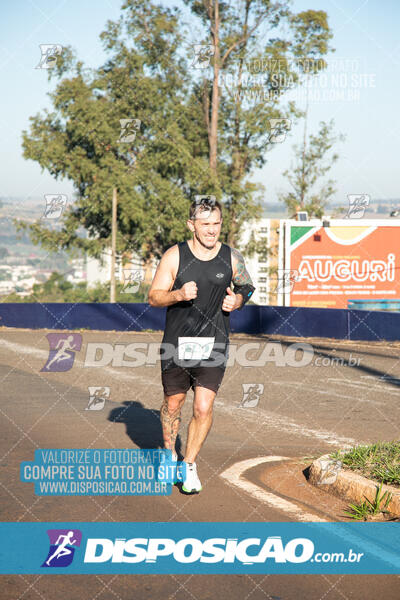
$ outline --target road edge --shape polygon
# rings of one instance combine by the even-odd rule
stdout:
[[[364,501],[366,498],[372,502],[375,499],[378,483],[367,478],[352,471],[341,468],[337,469],[337,462],[329,456],[331,454],[326,454],[313,461],[309,468],[308,481],[313,485],[319,487],[323,486],[326,491],[334,495],[351,501],[357,503]],[[382,494],[386,491],[391,493],[392,497],[387,509],[393,516],[400,517],[400,490],[391,485],[382,484]]]

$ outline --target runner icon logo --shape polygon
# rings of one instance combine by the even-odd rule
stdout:
[[[41,58],[39,63],[36,67],[36,69],[49,69],[53,68],[56,64],[57,60],[57,56],[61,55],[63,47],[59,44],[40,44]]]
[[[272,143],[282,143],[286,138],[287,133],[291,127],[291,120],[284,118],[273,118],[269,120],[270,127],[269,142]]]
[[[123,293],[135,293],[139,291],[140,286],[144,279],[144,275],[143,271],[139,270],[129,269],[123,269],[123,289],[120,291]]]
[[[47,530],[50,543],[48,554],[44,562],[40,567],[54,567],[56,568],[69,566],[73,560],[76,547],[80,546],[82,538],[82,533],[80,530],[56,529]]]
[[[44,211],[43,218],[50,219],[58,219],[61,215],[67,203],[67,196],[63,194],[45,194],[46,207]]]
[[[247,384],[242,384],[243,392],[243,398],[240,407],[248,408],[257,407],[260,398],[263,393],[264,389],[264,385],[256,383],[249,383]]]
[[[319,462],[321,467],[321,471],[319,479],[317,482],[318,485],[329,485],[335,482],[337,478],[338,474],[342,467],[342,463],[340,460],[330,459],[321,459]]]
[[[82,343],[82,338],[81,334],[59,333],[50,333],[46,335],[50,347],[49,356],[45,364],[41,370],[41,372],[64,372],[70,370],[73,365],[76,351],[80,351]]]
[[[118,141],[120,143],[132,143],[135,141],[137,132],[140,131],[141,124],[141,120],[130,118],[125,119],[120,119],[120,135]]]
[[[106,399],[108,400],[110,396],[110,387],[102,386],[88,386],[89,395],[89,399],[88,404],[85,410],[101,410],[104,408]]]
[[[211,58],[215,53],[215,45],[206,44],[194,44],[194,51],[195,55],[193,60],[190,66],[198,69],[205,69],[209,67]]]
[[[370,196],[367,194],[349,194],[348,197],[349,202],[349,206],[348,211],[345,218],[363,218],[365,213],[366,208],[369,206],[370,200]]]

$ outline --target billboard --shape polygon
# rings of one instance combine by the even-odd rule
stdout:
[[[284,221],[284,252],[283,271],[285,275],[283,282],[283,303],[287,306],[334,308],[348,308],[348,300],[391,300],[400,297],[400,222],[389,220],[369,220],[361,225],[354,225],[354,221],[342,220],[333,220],[326,222],[313,220],[306,222]]]

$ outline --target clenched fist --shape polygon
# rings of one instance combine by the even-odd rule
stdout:
[[[186,283],[181,287],[179,291],[180,291],[181,301],[189,301],[197,297],[197,286],[195,282],[191,281]]]
[[[227,287],[227,294],[224,299],[222,307],[222,310],[227,312],[231,312],[237,308],[237,299],[236,294],[232,291],[230,287]]]

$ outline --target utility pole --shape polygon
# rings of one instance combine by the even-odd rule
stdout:
[[[309,106],[309,81],[310,75],[308,70],[306,73],[306,103],[304,117],[303,147],[302,154],[301,179],[301,188],[300,192],[301,196],[300,201],[300,207],[302,211],[304,209],[305,191],[305,175],[306,165],[305,163],[307,139],[306,137],[307,133],[307,125]]]
[[[110,284],[110,302],[115,304],[116,298],[116,288],[115,275],[116,253],[116,244],[117,222],[117,189],[113,187],[112,204],[112,216],[111,239],[111,261]]]

